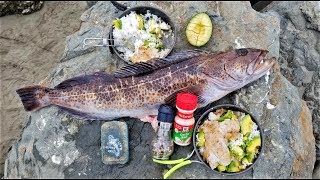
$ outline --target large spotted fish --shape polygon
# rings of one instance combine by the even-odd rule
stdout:
[[[95,73],[91,75],[86,75],[73,78],[65,81],[53,88],[34,86],[25,87],[17,90],[26,111],[34,111],[49,105],[56,105],[70,113],[92,120],[110,120],[121,117],[136,117],[141,119],[147,115],[156,115],[160,104],[166,103],[174,105],[174,101],[178,92],[187,91],[198,95],[199,99],[199,107],[202,107],[225,96],[226,95],[265,75],[275,62],[275,58],[265,59],[267,51],[256,49],[238,49],[218,53],[214,53],[195,50],[176,53],[166,58],[150,60],[148,63],[139,63],[123,67],[113,74]],[[153,126],[157,123],[153,122]]]

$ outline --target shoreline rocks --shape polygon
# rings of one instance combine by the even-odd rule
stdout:
[[[0,4],[0,17],[2,16],[16,14],[20,14],[25,15],[30,14],[41,9],[43,6],[44,1],[1,1]]]
[[[20,141],[13,145],[6,162],[5,178],[43,178],[47,177],[62,178],[161,178],[166,171],[172,167],[152,162],[151,143],[154,133],[150,125],[131,118],[127,119],[120,119],[127,123],[129,128],[129,142],[130,158],[128,163],[123,165],[104,165],[101,160],[100,147],[100,129],[103,122],[99,121],[90,122],[76,119],[65,114],[56,107],[49,106],[31,114],[29,122],[25,128]],[[294,177],[307,178],[312,177],[312,172],[315,159],[315,148],[310,113],[299,95],[298,90],[281,75],[279,65],[275,65],[267,75],[239,90],[232,93],[210,105],[217,105],[223,103],[230,103],[238,105],[253,113],[259,121],[263,128],[271,132],[266,138],[265,149],[260,162],[251,170],[236,177],[239,178],[290,178]],[[252,9],[249,2],[129,2],[121,2],[131,7],[142,5],[148,5],[164,9],[176,24],[178,38],[174,53],[183,49],[194,49],[188,43],[184,34],[184,28],[191,17],[197,12],[206,11],[212,19],[214,27],[212,38],[203,49],[210,51],[223,51],[229,48],[253,47],[270,50],[268,56],[279,57],[279,44],[280,22],[276,16],[259,13]],[[50,88],[66,79],[82,74],[87,74],[97,71],[111,73],[126,64],[117,57],[109,52],[108,48],[82,47],[82,40],[87,37],[105,37],[111,26],[110,22],[122,13],[112,6],[110,2],[97,2],[81,16],[81,27],[79,31],[66,38],[66,49],[61,61],[51,74],[50,79],[46,83]],[[170,178],[229,178],[214,173],[197,162],[176,171]],[[192,151],[193,146],[181,147],[175,146],[175,151],[171,158],[178,159],[185,157]],[[193,156],[191,160],[196,160],[197,156]]]

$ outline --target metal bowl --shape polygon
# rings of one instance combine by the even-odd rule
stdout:
[[[245,169],[241,171],[232,173],[226,172],[219,172],[218,170],[214,169],[213,170],[215,172],[224,175],[237,175],[248,171],[253,168],[253,167],[260,158],[264,148],[264,137],[263,130],[258,122],[254,116],[246,110],[237,106],[228,104],[224,104],[226,105],[221,105],[215,106],[209,109],[203,113],[196,123],[195,126],[193,134],[193,145],[196,153],[198,157],[201,161],[204,164],[210,169],[212,170],[209,165],[203,158],[199,151],[199,150],[196,144],[196,135],[199,127],[208,116],[209,113],[212,112],[216,111],[218,109],[223,108],[227,110],[230,110],[243,112],[250,115],[252,120],[252,121],[256,123],[260,132],[261,140],[261,146],[259,150],[259,153],[252,164]]]
[[[165,57],[170,54],[175,44],[176,40],[176,30],[174,24],[166,13],[159,9],[153,7],[143,6],[140,6],[136,7],[130,8],[126,10],[118,17],[119,19],[129,14],[133,11],[134,11],[138,14],[146,14],[148,10],[150,13],[155,15],[159,17],[165,22],[170,25],[172,30],[172,33],[167,39],[164,35],[162,38],[163,43],[166,49],[169,49],[168,53],[166,53],[164,57]],[[117,50],[114,46],[113,35],[113,29],[114,27],[112,25],[109,35],[109,46],[116,55],[123,60],[130,64],[134,63],[129,60],[127,60],[123,58],[122,53]],[[113,3],[119,10],[123,10],[127,8],[122,5],[119,5],[119,3],[115,5],[113,1]]]

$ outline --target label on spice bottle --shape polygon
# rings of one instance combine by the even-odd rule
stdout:
[[[184,126],[179,124],[175,122],[174,121],[174,125],[173,138],[176,143],[180,145],[189,145],[191,142],[192,135],[194,126],[194,124],[189,126]]]
[[[180,118],[185,119],[189,119],[193,117],[193,113],[189,114],[183,113],[179,111],[178,110],[177,114]]]

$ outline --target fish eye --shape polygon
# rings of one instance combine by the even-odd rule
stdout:
[[[248,54],[248,50],[246,49],[237,49],[236,51],[238,55],[243,56],[247,55]]]

